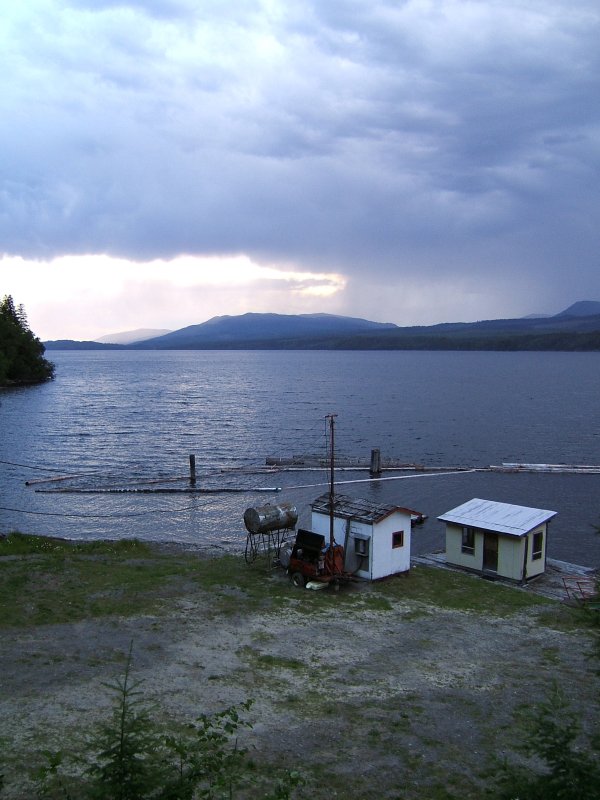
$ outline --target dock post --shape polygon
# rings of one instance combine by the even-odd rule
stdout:
[[[380,451],[377,447],[371,450],[370,475],[372,477],[377,477],[381,475],[381,462]]]
[[[196,472],[195,457],[194,453],[189,455],[190,473],[190,485],[195,487],[196,481]]]

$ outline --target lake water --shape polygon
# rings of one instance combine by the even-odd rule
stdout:
[[[326,489],[326,471],[262,474],[266,457],[306,453],[325,454],[325,415],[336,412],[336,450],[339,455],[368,458],[372,447],[379,447],[383,456],[432,467],[484,466],[509,462],[600,464],[600,353],[382,352],[52,351],[47,354],[57,365],[57,378],[49,384],[0,392],[0,529],[83,538],[136,536],[143,539],[225,547],[228,551],[243,548],[246,536],[242,516],[247,507],[288,500],[298,505],[301,525],[310,525],[309,503]],[[427,523],[413,532],[413,553],[443,548],[443,526],[435,517],[474,496],[559,511],[550,528],[549,556],[592,566],[600,564],[600,538],[591,526],[600,523],[600,475],[548,475],[474,473],[427,475],[410,473],[398,480],[344,484],[368,477],[364,472],[340,472],[336,491],[407,506],[430,515]],[[35,491],[69,486],[96,488],[132,488],[137,481],[187,475],[192,452],[195,456],[199,487],[244,489],[242,494],[55,494]],[[28,481],[70,475],[78,476],[69,482],[24,484]],[[282,487],[279,494],[255,492],[255,488]]]

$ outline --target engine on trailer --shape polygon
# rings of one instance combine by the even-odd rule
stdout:
[[[291,576],[293,583],[297,586],[305,586],[308,581],[330,582],[340,578],[344,575],[344,549],[341,545],[325,546],[325,536],[307,530],[299,529],[294,543],[290,551],[283,551],[280,555],[280,562]]]

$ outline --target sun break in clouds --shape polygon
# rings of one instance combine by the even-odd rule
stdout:
[[[68,338],[93,340],[113,331],[143,328],[177,328],[200,322],[223,313],[240,314],[250,310],[269,311],[271,306],[287,307],[286,313],[301,313],[307,300],[328,303],[344,288],[344,280],[340,275],[299,273],[255,264],[248,257],[179,257],[170,261],[158,260],[140,264],[105,256],[58,257],[50,262],[25,263],[19,258],[5,258],[0,264],[4,290],[26,306],[31,327],[41,339]],[[258,307],[248,307],[248,299],[254,296]]]

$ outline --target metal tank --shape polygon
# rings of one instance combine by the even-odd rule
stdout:
[[[248,508],[244,513],[244,521],[247,531],[253,534],[261,534],[280,529],[290,529],[295,527],[298,519],[298,512],[294,505],[287,503],[282,503],[278,504],[269,504],[255,508]]]

